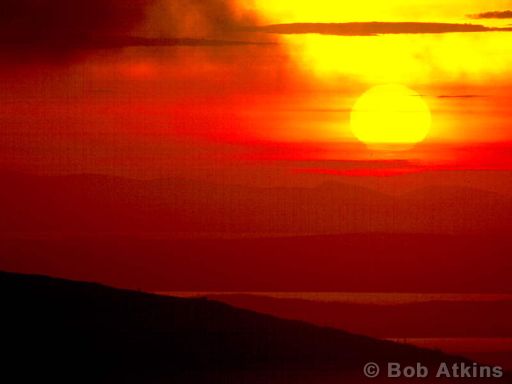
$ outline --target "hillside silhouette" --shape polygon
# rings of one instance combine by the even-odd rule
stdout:
[[[509,346],[509,341],[512,336],[512,301],[503,299],[486,301],[462,301],[456,298],[444,301],[430,301],[411,303],[353,303],[330,301],[317,301],[310,299],[273,298],[264,295],[228,293],[224,294],[207,294],[208,298],[226,303],[238,307],[272,315],[282,318],[306,321],[313,324],[341,329],[358,334],[362,334],[382,339],[393,339],[413,343],[417,342],[421,346],[435,346],[447,352],[456,353],[483,363],[500,365],[506,369],[512,369],[512,350]]]
[[[455,299],[448,301],[432,301],[413,303],[373,304],[307,300],[303,299],[275,298],[262,295],[228,293],[230,294],[208,294],[208,298],[224,302],[231,305],[284,318],[301,320],[320,325],[338,328],[379,338],[434,338],[438,337],[451,338],[471,337],[476,338],[512,338],[512,300],[480,301],[459,301]]]
[[[391,361],[414,364],[419,361],[436,367],[440,362],[459,362],[463,360],[436,352],[350,334],[339,330],[319,327],[296,321],[284,320],[233,307],[205,299],[182,299],[116,289],[94,284],[74,282],[45,277],[0,273],[0,289],[3,294],[2,307],[2,349],[9,351],[3,374],[11,370],[16,374],[17,382],[27,382],[28,377],[54,381],[126,383],[194,382],[335,383],[343,377],[354,383],[366,382],[359,371],[368,360],[380,363]]]

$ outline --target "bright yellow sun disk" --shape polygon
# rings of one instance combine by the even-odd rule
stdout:
[[[430,110],[421,95],[402,85],[381,85],[370,89],[358,99],[352,110],[351,117],[351,128],[357,139],[370,146],[383,144],[413,145],[422,141],[426,138],[431,127],[431,115]]]

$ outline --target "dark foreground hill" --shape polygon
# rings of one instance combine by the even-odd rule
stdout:
[[[2,313],[0,330],[3,350],[9,356],[3,362],[0,375],[15,374],[16,380],[0,382],[32,382],[145,383],[297,383],[333,383],[338,382],[363,383],[368,381],[362,374],[363,365],[371,361],[383,365],[389,361],[415,365],[418,361],[435,370],[441,362],[451,363],[464,361],[437,352],[381,341],[328,328],[322,328],[301,322],[284,320],[240,309],[205,299],[183,299],[115,289],[94,284],[74,282],[43,277],[0,273],[0,285]],[[493,378],[491,382],[508,382]]]
[[[464,300],[464,294],[457,300],[456,295],[450,300],[445,300],[408,303],[357,303],[330,301],[316,301],[312,299],[280,298],[251,294],[231,294],[207,294],[208,298],[237,307],[288,319],[302,320],[314,324],[342,329],[351,332],[384,339],[428,338],[512,338],[512,300]]]

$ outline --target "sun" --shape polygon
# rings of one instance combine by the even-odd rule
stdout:
[[[402,85],[390,84],[376,86],[364,93],[356,102],[351,113],[351,128],[357,139],[369,146],[388,145],[394,145],[408,147],[423,141],[427,136],[430,130],[432,121],[429,107],[420,94]]]

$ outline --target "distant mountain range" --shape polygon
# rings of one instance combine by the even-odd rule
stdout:
[[[271,236],[287,234],[299,235],[378,232],[393,233],[508,233],[512,227],[509,217],[512,210],[512,198],[508,195],[479,189],[474,187],[422,185],[416,190],[397,196],[388,195],[356,184],[325,183],[312,188],[299,187],[263,188],[235,185],[218,184],[180,179],[138,180],[95,175],[55,176],[38,176],[14,174],[3,174],[1,178],[4,187],[0,191],[0,207],[2,211],[1,232],[7,233],[133,233],[142,234],[153,233],[200,235],[264,235]]]
[[[0,375],[15,374],[13,382],[29,382],[33,380],[53,382],[123,383],[161,383],[168,382],[191,383],[312,383],[319,384],[341,382],[364,383],[368,380],[362,374],[362,367],[369,361],[384,365],[389,361],[415,365],[418,361],[434,369],[441,363],[471,362],[437,352],[373,339],[328,328],[322,328],[297,321],[283,320],[204,299],[182,299],[114,289],[94,284],[66,281],[44,277],[0,273],[0,291],[2,295],[2,312],[0,332],[4,354]],[[510,382],[505,379],[492,382]]]

